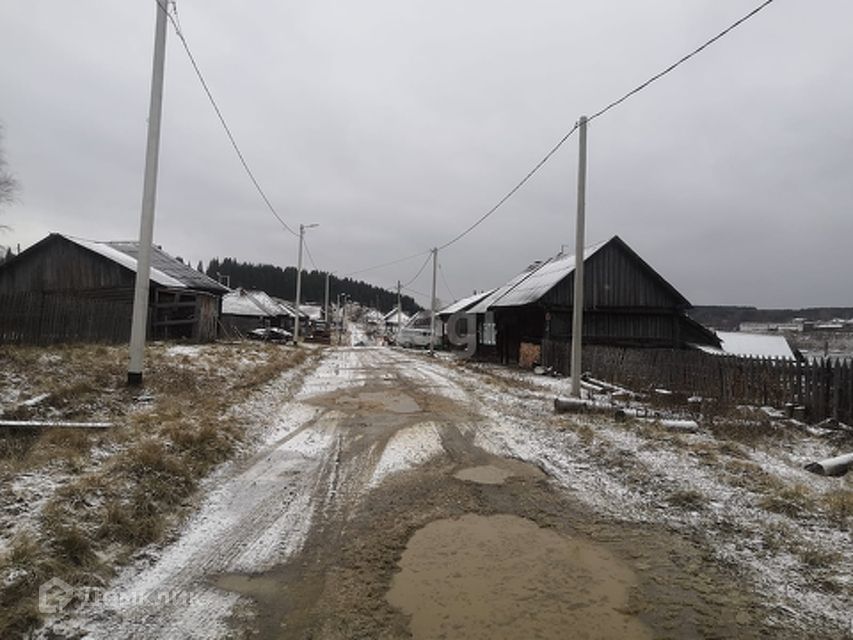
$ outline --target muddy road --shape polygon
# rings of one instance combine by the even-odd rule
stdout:
[[[542,397],[488,385],[489,381],[445,362],[385,348],[332,348],[295,398],[282,402],[254,455],[228,466],[211,479],[199,511],[170,545],[126,570],[101,600],[54,628],[98,638],[143,637],[174,638],[246,637],[259,638],[619,638],[804,637],[775,620],[764,599],[736,567],[722,565],[702,539],[651,519],[621,519],[617,509],[599,509],[580,497],[589,490],[591,461],[569,450],[533,455],[504,435],[515,423],[520,431],[531,421],[550,434],[564,429]],[[565,461],[557,478],[549,456]]]

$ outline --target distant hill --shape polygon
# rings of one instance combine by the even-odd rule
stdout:
[[[283,268],[274,265],[239,262],[231,258],[213,258],[204,273],[216,280],[220,274],[230,276],[230,287],[262,290],[273,296],[291,300],[295,298],[297,270],[294,266]],[[330,275],[330,302],[335,300],[340,293],[348,294],[351,299],[363,305],[387,311],[397,306],[397,297],[395,292],[360,281]],[[302,302],[324,302],[326,272],[308,271],[303,269],[302,278]],[[400,298],[403,310],[410,314],[422,309],[411,296],[404,295]]]
[[[802,318],[815,321],[827,321],[837,318],[853,318],[853,307],[819,307],[799,309],[762,309],[746,306],[695,306],[687,312],[689,316],[703,325],[721,330],[736,330],[742,322],[749,322],[784,323],[796,318]]]

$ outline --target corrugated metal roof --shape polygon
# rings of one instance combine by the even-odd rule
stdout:
[[[470,307],[476,304],[496,291],[496,288],[488,291],[480,292],[459,300],[449,305],[438,312],[439,315],[451,315],[458,312],[467,310]]]
[[[110,260],[136,273],[137,269],[137,259],[104,243],[80,239],[68,236],[61,236],[71,242],[85,248]],[[185,284],[155,267],[152,262],[150,273],[150,279],[154,282],[162,286],[173,288],[186,288]]]
[[[700,349],[709,353],[759,357],[766,357],[794,359],[795,355],[786,338],[780,335],[770,335],[735,332],[725,332],[719,331],[715,333],[721,341],[721,349],[716,349],[711,347],[699,346]]]
[[[575,256],[558,255],[541,262],[534,263],[488,296],[468,309],[469,313],[481,314],[492,308],[518,306],[534,302],[544,295],[564,278],[574,271],[575,265]],[[584,251],[585,259],[589,258],[609,241],[586,247]]]
[[[263,291],[249,291],[242,289],[238,289],[223,296],[222,313],[229,315],[274,317],[281,315],[289,315],[286,310]]]
[[[179,261],[155,246],[152,251],[151,261],[150,280],[162,286],[172,288],[186,288],[217,292],[227,292],[228,289],[206,275]],[[139,242],[102,242],[87,240],[65,235],[59,234],[65,239],[106,258],[136,273]]]
[[[177,280],[188,288],[219,292],[226,292],[228,289],[205,274],[179,261],[158,247],[154,245],[151,256],[151,267]],[[139,242],[109,242],[104,244],[127,255],[136,261],[139,250]]]

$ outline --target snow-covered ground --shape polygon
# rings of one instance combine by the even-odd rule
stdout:
[[[838,637],[848,628],[853,554],[848,530],[829,523],[819,507],[789,514],[769,510],[763,502],[771,488],[795,487],[816,504],[829,489],[850,489],[849,480],[818,478],[801,470],[805,460],[833,452],[825,441],[802,434],[781,442],[723,443],[710,432],[680,433],[643,421],[618,422],[599,416],[554,416],[553,397],[567,392],[568,381],[386,348],[347,347],[328,349],[320,365],[305,378],[296,394],[285,393],[286,381],[279,381],[235,411],[251,418],[257,436],[243,457],[220,468],[204,485],[204,502],[173,543],[159,551],[150,550],[120,575],[100,599],[50,627],[52,632],[83,630],[91,637],[215,638],[228,636],[227,621],[241,597],[210,586],[210,576],[230,572],[255,573],[285,561],[299,551],[320,515],[343,508],[336,496],[354,499],[382,485],[390,477],[429,463],[443,454],[442,424],[416,419],[371,441],[355,432],[345,418],[376,401],[376,389],[416,389],[466,409],[452,425],[489,453],[531,462],[544,470],[559,489],[573,495],[602,516],[629,523],[661,522],[703,544],[722,562],[737,566],[749,585],[775,606],[776,623],[805,630],[811,625],[841,630]],[[824,589],[804,557],[815,546],[836,552],[832,569],[821,568]],[[770,546],[769,530],[786,538],[775,549]],[[360,408],[337,402],[343,398],[364,401]]]

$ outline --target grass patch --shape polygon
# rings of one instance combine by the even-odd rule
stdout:
[[[678,490],[673,492],[668,496],[667,501],[672,505],[686,511],[697,511],[702,509],[706,502],[705,496],[700,492],[693,490]]]
[[[828,516],[831,521],[842,529],[850,529],[851,521],[853,518],[853,491],[845,488],[827,492],[821,497],[820,504],[823,510]]]
[[[794,518],[798,517],[809,510],[811,501],[811,493],[807,488],[802,485],[796,485],[792,486],[784,486],[773,492],[762,497],[759,503],[761,507],[767,510]]]
[[[24,636],[39,624],[36,598],[39,585],[56,575],[70,584],[85,584],[107,578],[115,569],[100,558],[126,559],[138,547],[162,540],[170,527],[184,516],[199,482],[213,467],[231,457],[245,437],[246,426],[227,411],[286,370],[305,362],[309,351],[264,344],[206,345],[197,358],[171,356],[162,344],[147,349],[145,389],[128,389],[125,385],[126,349],[100,346],[65,347],[53,350],[0,348],[0,364],[21,372],[20,379],[40,381],[26,386],[31,395],[50,393],[45,400],[25,409],[29,419],[107,419],[116,423],[116,428],[100,431],[67,429],[17,430],[0,434],[0,477],[12,479],[19,471],[77,470],[69,481],[55,491],[36,518],[37,529],[24,539],[16,541],[0,562],[0,638]],[[151,395],[154,400],[141,404],[133,401],[139,395]]]

